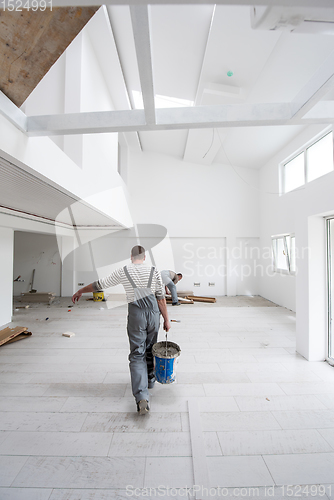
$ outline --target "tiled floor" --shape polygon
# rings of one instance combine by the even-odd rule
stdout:
[[[295,353],[295,318],[293,313],[260,298],[219,298],[216,304],[183,305],[178,308],[169,307],[170,317],[182,323],[173,323],[169,338],[180,345],[182,351],[177,367],[177,384],[157,385],[151,392],[151,414],[141,417],[137,415],[129,383],[128,360],[128,343],[125,330],[126,306],[107,308],[107,304],[82,301],[69,309],[70,300],[62,299],[51,306],[41,305],[15,311],[15,325],[27,326],[33,333],[32,337],[0,348],[0,500],[98,500],[136,498],[248,498],[334,498],[334,369],[324,362],[310,363]],[[194,449],[195,438],[203,443],[202,455],[195,458],[207,472],[208,485],[197,485]],[[188,403],[191,399],[200,411],[199,424],[195,429],[189,423]],[[62,337],[64,331],[75,331],[75,338]]]

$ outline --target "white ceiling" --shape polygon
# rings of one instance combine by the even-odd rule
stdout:
[[[249,168],[259,168],[312,122],[327,124],[334,120],[334,114],[328,111],[331,103],[334,108],[332,85],[334,80],[334,36],[322,34],[299,34],[286,31],[251,28],[251,5],[248,0],[218,1],[218,5],[204,4],[176,4],[177,0],[153,0],[154,5],[140,4],[129,0],[130,5],[114,5],[113,0],[109,0],[109,5],[100,9],[86,27],[106,80],[117,113],[93,113],[82,120],[80,114],[67,119],[66,115],[28,117],[27,126],[28,135],[41,135],[115,131],[123,132],[129,147],[170,155],[191,162],[208,165],[214,162]],[[175,103],[162,106],[171,109],[155,110],[153,95],[170,97]],[[314,4],[308,0],[292,0],[299,13],[303,15],[303,5]],[[320,0],[316,3],[327,8],[321,11],[333,15],[332,3],[326,0]],[[262,5],[282,5],[289,2],[274,0],[260,0]],[[141,91],[144,97],[144,111],[138,110],[137,97]],[[185,108],[176,109],[175,99],[191,101]],[[312,108],[321,99],[333,101],[325,107]],[[21,123],[24,127],[25,116],[20,116]],[[284,8],[279,15],[284,18]],[[156,108],[161,107],[156,98]],[[64,0],[55,0],[58,5]],[[234,76],[226,75],[231,70]]]
[[[322,65],[334,49],[334,35],[298,34],[283,31],[255,30],[251,28],[250,6],[206,5],[150,5],[149,11],[154,90],[155,94],[194,101],[196,106],[205,105],[212,106],[239,103],[282,103],[291,102]],[[166,130],[139,132],[140,141],[144,151],[158,152],[198,163],[232,163],[236,166],[259,168],[264,164],[281,148],[302,131],[304,125],[289,125],[275,126],[235,127],[219,129]],[[141,90],[129,6],[109,6],[108,10],[129,94]],[[227,76],[228,71],[234,72],[232,77]],[[219,91],[213,92],[210,87]]]

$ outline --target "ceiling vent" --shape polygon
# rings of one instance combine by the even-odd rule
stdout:
[[[259,7],[251,7],[251,26],[253,29],[268,30],[281,30],[295,33],[314,34],[327,34],[334,35],[334,8],[315,8],[268,6],[261,6]]]

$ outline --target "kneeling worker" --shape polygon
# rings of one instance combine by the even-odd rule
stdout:
[[[163,329],[168,333],[170,326],[161,275],[154,267],[150,267],[144,264],[145,256],[145,249],[138,245],[131,249],[131,264],[116,270],[107,277],[96,281],[82,288],[75,293],[72,298],[73,303],[79,300],[83,293],[99,291],[119,284],[123,285],[126,293],[128,305],[128,319],[127,330],[130,346],[129,363],[131,379],[132,391],[136,401],[138,413],[142,415],[149,411],[149,388],[153,388],[155,382],[152,349],[153,344],[156,343],[160,324],[160,312],[164,320]]]
[[[176,287],[175,285],[182,279],[182,275],[181,273],[177,273],[177,275],[174,271],[168,270],[162,270],[161,273],[162,281],[166,288],[166,292],[168,293],[167,288],[170,292],[172,297],[172,305],[175,306],[180,305],[177,294]]]

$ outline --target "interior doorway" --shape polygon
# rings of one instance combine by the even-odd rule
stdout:
[[[14,297],[20,296],[22,292],[28,292],[32,289],[42,292],[50,292],[60,297],[61,283],[61,263],[56,236],[54,235],[30,232],[19,231],[15,231],[14,236],[14,288],[13,293]]]
[[[328,285],[328,348],[327,359],[329,363],[334,365],[334,299],[334,218],[328,218],[327,221],[327,267],[328,277],[327,281]]]

